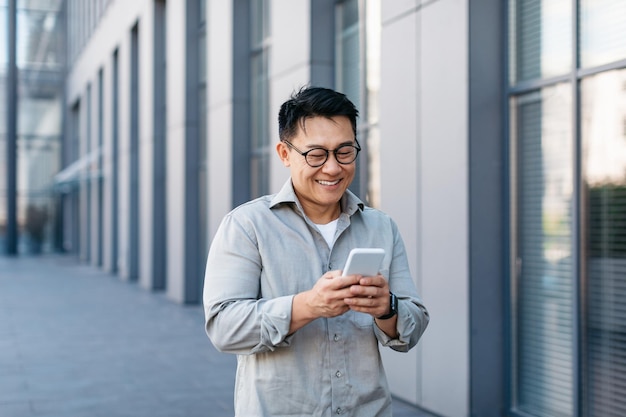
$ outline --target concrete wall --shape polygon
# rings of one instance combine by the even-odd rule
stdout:
[[[113,161],[112,157],[113,149],[113,142],[112,138],[113,132],[113,120],[112,107],[113,95],[111,87],[113,83],[113,53],[111,53],[111,60],[108,64],[106,69],[103,67],[103,76],[102,119],[103,148],[102,171],[104,177],[103,190],[103,232],[102,241],[107,243],[103,245],[102,252],[102,266],[105,271],[110,272],[115,270],[112,247],[113,232],[111,226],[113,222],[113,211],[118,209],[112,205],[113,199],[114,185],[111,180],[113,176]]]
[[[417,1],[383,2],[381,113],[381,133],[382,209],[394,217],[403,233],[408,252],[412,255],[411,268],[416,277],[418,288],[432,316],[431,322],[418,349],[405,355],[385,352],[386,365],[391,377],[392,390],[403,398],[442,415],[459,417],[468,415],[469,406],[468,311],[468,243],[467,58],[467,1],[439,0],[430,4]],[[417,372],[406,372],[407,367]]]
[[[423,165],[422,224],[422,292],[435,319],[428,335],[424,340],[424,378],[430,382],[424,385],[422,405],[448,416],[468,416],[469,398],[469,349],[468,202],[468,59],[467,55],[468,35],[468,2],[441,0],[422,10],[422,69],[421,84],[423,148],[421,161]]]
[[[167,214],[168,218],[167,229],[168,240],[167,289],[168,296],[176,300],[184,300],[185,258],[185,253],[188,243],[185,238],[185,231],[182,224],[185,214],[186,195],[185,178],[185,168],[186,161],[185,150],[186,130],[187,126],[185,98],[186,92],[185,65],[186,61],[185,54],[185,17],[186,9],[184,1],[167,3],[167,22],[168,32],[167,41],[168,61],[167,84],[168,109],[167,114],[167,165],[168,169],[167,178]]]
[[[270,19],[272,38],[270,65],[270,114],[272,118],[270,125],[270,144],[274,145],[279,141],[277,117],[280,106],[294,91],[310,81],[311,64],[310,59],[310,16],[309,1],[273,0]],[[271,192],[277,192],[289,176],[289,171],[280,161],[276,153],[272,152],[271,157],[270,186]]]
[[[232,87],[234,70],[233,65],[233,0],[207,0],[207,76],[208,84],[207,93],[208,175],[208,233],[210,237],[214,235],[223,216],[231,209],[232,193],[232,178],[230,174],[233,169],[232,146],[233,141],[232,134],[234,100]]]
[[[381,209],[391,215],[399,225],[409,256],[410,266],[418,287],[418,292],[422,294],[420,268],[422,263],[418,231],[421,227],[420,199],[421,195],[419,183],[421,177],[420,146],[422,138],[420,134],[420,116],[417,99],[418,95],[419,47],[419,21],[413,5],[408,2],[398,3],[383,2],[381,11],[383,21],[381,51],[380,135],[381,139]],[[401,354],[386,350],[383,352],[386,366],[393,392],[409,402],[417,403],[422,399],[420,366],[421,346],[406,354]],[[400,166],[407,168],[399,170],[392,168]],[[426,305],[430,308],[429,302],[425,299]],[[416,372],[406,372],[407,368]],[[400,43],[404,48],[397,48]]]
[[[81,124],[81,154],[85,156],[87,132],[87,114],[88,108],[86,90],[88,84],[91,85],[92,150],[97,139],[97,117],[96,108],[98,89],[98,71],[102,68],[104,76],[104,139],[103,166],[105,175],[110,172],[111,159],[110,150],[112,132],[110,126],[112,118],[110,105],[112,60],[115,49],[119,51],[119,127],[119,213],[129,213],[130,115],[130,33],[133,26],[139,20],[142,24],[149,19],[152,2],[148,0],[127,3],[113,1],[109,4],[88,43],[82,50],[70,69],[66,85],[67,103],[68,107],[80,100]],[[130,249],[128,246],[130,225],[128,216],[122,214],[119,218],[118,251],[118,259],[112,259],[109,253],[112,235],[105,232],[102,239],[103,249],[103,266],[110,270],[116,264],[121,278],[129,278]],[[81,259],[94,259],[94,249],[87,255],[87,227],[83,227],[81,237]],[[81,224],[86,225],[86,198],[84,184],[81,188]],[[95,220],[91,224],[89,241],[92,247],[98,240],[94,232]],[[105,208],[103,230],[109,230],[111,218]],[[110,197],[110,185],[108,175],[105,179],[105,206],[106,198]],[[150,95],[140,97],[140,103],[149,103]],[[140,49],[151,44],[144,39],[140,39]],[[140,88],[140,94],[144,93],[147,88]],[[92,218],[97,213],[92,210]]]
[[[130,217],[130,131],[131,127],[130,110],[131,93],[130,78],[131,30],[136,23],[139,28],[139,195],[139,222],[138,277],[140,285],[145,288],[153,288],[154,266],[153,246],[154,224],[154,210],[150,203],[153,199],[154,187],[153,175],[154,169],[154,119],[153,65],[154,57],[154,1],[145,0],[126,4],[119,2],[110,3],[87,45],[82,51],[73,65],[67,80],[68,107],[81,98],[81,154],[85,154],[87,136],[91,138],[91,149],[95,149],[97,142],[98,70],[103,69],[103,156],[104,190],[102,252],[102,266],[107,271],[117,270],[123,279],[130,279]],[[117,111],[119,120],[118,176],[118,207],[114,208],[110,203],[113,185],[111,181],[112,157],[112,71],[113,53],[117,49],[119,59],[119,94]],[[95,263],[97,258],[97,214],[96,183],[92,181],[91,194],[91,214],[89,246],[87,246],[87,228],[83,227],[81,250],[83,259],[91,258],[91,263]],[[111,230],[112,212],[119,209],[118,258],[112,259],[112,236]],[[87,115],[86,86],[89,82],[91,86],[91,135],[87,135]],[[168,63],[170,71],[177,80],[185,79],[177,72],[182,70],[175,60]],[[86,221],[86,197],[83,190],[81,199],[82,215]],[[183,41],[170,47],[175,51],[183,51]],[[185,124],[172,119],[174,130]],[[174,27],[182,28],[182,23],[174,23]],[[172,109],[182,108],[173,103]],[[177,184],[173,190],[182,190]],[[179,296],[174,289],[174,299]],[[172,118],[180,117],[173,113]]]
[[[143,8],[139,23],[139,92],[140,96],[139,105],[139,201],[140,208],[139,225],[139,266],[138,282],[144,288],[151,289],[153,285],[154,269],[153,241],[154,231],[154,211],[152,205],[154,190],[154,134],[153,130],[154,100],[153,81],[154,71],[154,1],[149,1]]]

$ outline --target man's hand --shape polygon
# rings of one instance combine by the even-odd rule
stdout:
[[[370,314],[375,318],[376,324],[385,334],[392,338],[398,337],[397,326],[397,315],[385,320],[377,318],[390,312],[390,292],[387,280],[380,274],[374,277],[361,277],[357,285],[351,285],[350,290],[352,297],[345,298],[345,302],[352,310]]]
[[[354,275],[342,277],[339,270],[335,271],[330,271],[323,275],[316,283],[312,289],[295,295],[293,300],[290,333],[294,332],[305,325],[314,320],[321,317],[335,317],[346,313],[350,308],[345,301],[348,298],[352,297],[351,287],[358,284],[360,276]]]
[[[367,277],[353,276],[359,278],[358,285],[352,285],[350,288],[350,296],[346,297],[344,301],[352,310],[369,314],[376,318],[388,313],[390,306],[390,295],[387,281],[381,274],[371,277]]]

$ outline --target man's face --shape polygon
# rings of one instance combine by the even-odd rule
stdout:
[[[313,168],[309,165],[303,156],[284,142],[278,142],[277,151],[285,166],[289,167],[295,191],[308,217],[313,221],[324,222],[333,220],[339,213],[338,203],[344,193],[353,180],[355,173],[356,161],[349,164],[342,164],[338,163],[333,152],[329,152],[328,158],[322,166]],[[337,116],[332,118],[320,117],[307,118],[299,127],[297,135],[288,141],[301,152],[306,152],[314,148],[322,148],[332,151],[343,145],[352,145],[356,144],[350,120],[344,116]]]

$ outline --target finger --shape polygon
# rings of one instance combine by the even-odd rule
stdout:
[[[333,287],[338,289],[349,288],[350,286],[357,285],[361,279],[361,275],[351,275],[347,276],[337,276],[333,278]]]
[[[349,298],[343,301],[348,305],[351,310],[372,315],[374,317],[378,317],[384,314],[388,311],[388,304],[381,298],[367,298],[358,297],[354,298]]]
[[[387,281],[383,276],[379,274],[379,275],[372,277],[362,277],[359,282],[360,285],[365,286],[385,287],[387,285]]]
[[[377,299],[372,297],[373,298],[365,297],[350,297],[344,299],[345,304],[347,305],[352,309],[360,310],[376,308],[379,303]]]
[[[356,297],[358,298],[349,298],[345,299],[346,306],[347,304],[351,310],[369,314],[375,316],[381,316],[386,308],[380,300],[381,299],[364,297],[366,298]]]
[[[380,287],[376,286],[353,285],[349,288],[351,293],[353,296],[373,298],[380,297],[384,295],[384,289]]]

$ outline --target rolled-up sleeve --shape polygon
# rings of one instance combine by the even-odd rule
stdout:
[[[382,345],[400,352],[406,352],[416,345],[427,326],[429,321],[429,317],[428,312],[420,300],[416,298],[410,299],[398,299],[398,315],[396,328],[398,333],[397,338],[391,338],[375,325],[374,330],[377,338]]]
[[[204,281],[203,300],[205,315],[205,328],[208,336],[216,348],[221,351],[240,354],[252,354],[274,350],[281,346],[288,346],[290,342],[288,335],[290,325],[293,296],[285,296],[268,299],[260,299],[260,277],[263,267],[254,235],[229,215],[224,218],[213,240],[207,261]]]
[[[389,289],[398,297],[398,309],[396,330],[399,335],[395,338],[391,338],[374,324],[374,330],[376,337],[381,345],[400,352],[407,352],[416,345],[424,332],[429,322],[429,313],[417,294],[409,268],[406,250],[396,223],[389,219],[393,236],[393,257],[389,271]]]

